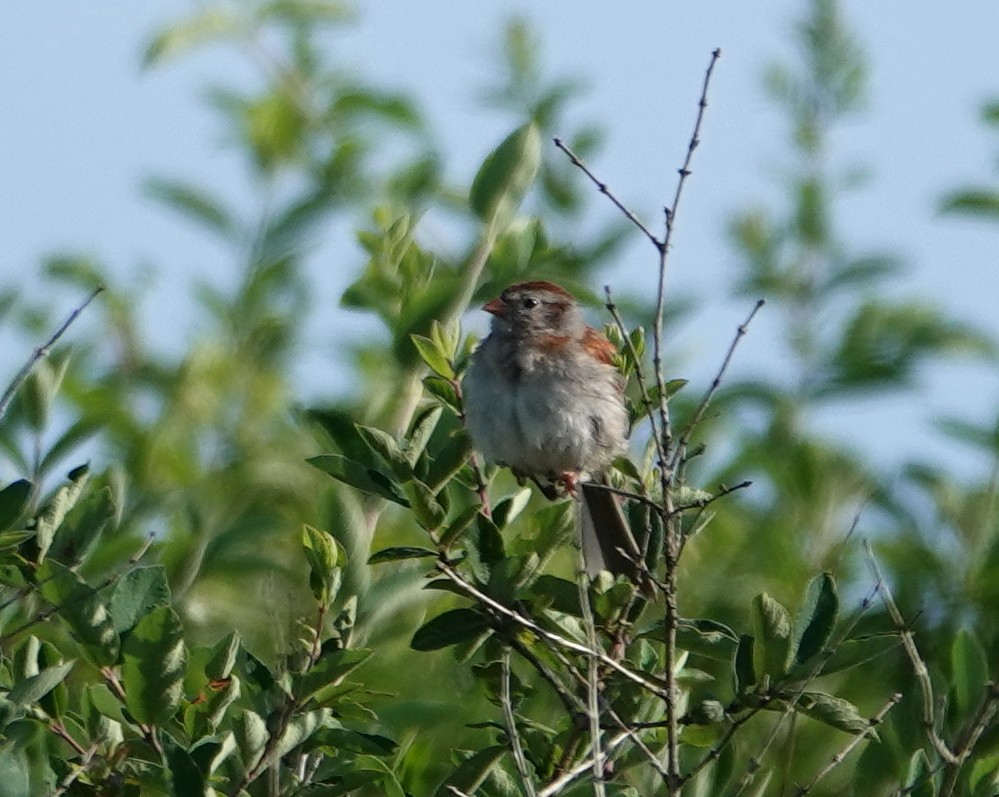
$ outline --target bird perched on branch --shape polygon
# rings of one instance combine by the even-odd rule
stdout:
[[[587,324],[579,302],[561,286],[543,280],[513,284],[482,308],[493,316],[490,333],[476,350],[462,384],[467,425],[474,443],[488,462],[509,466],[519,478],[532,478],[550,499],[561,489],[580,498],[583,550],[590,575],[605,569],[643,585],[649,580],[642,566],[642,556],[624,518],[616,496],[607,489],[603,474],[615,457],[625,450],[628,428],[623,377],[613,363],[614,347],[602,333]]]

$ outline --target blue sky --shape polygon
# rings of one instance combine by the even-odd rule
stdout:
[[[719,231],[734,212],[781,197],[773,169],[785,146],[784,131],[760,84],[765,65],[790,57],[792,21],[805,9],[800,2],[738,3],[717,1],[679,3],[478,2],[385,0],[361,6],[357,25],[328,39],[334,54],[376,83],[408,89],[420,100],[441,139],[450,175],[463,183],[515,120],[480,109],[475,91],[488,81],[503,21],[514,13],[529,19],[543,40],[546,75],[581,77],[589,90],[573,111],[574,118],[599,121],[608,132],[604,150],[592,165],[638,213],[654,221],[668,196],[688,138],[704,68],[714,46],[723,48],[702,141],[678,226],[670,280],[703,302],[679,335],[685,376],[708,380],[747,307],[726,297],[738,263]],[[231,265],[209,240],[141,195],[142,179],[155,175],[193,179],[238,200],[243,176],[199,94],[208,80],[240,79],[243,62],[220,49],[145,73],[138,68],[142,48],[159,25],[181,16],[196,4],[176,1],[77,3],[35,2],[0,5],[0,285],[33,285],[41,257],[54,251],[90,252],[128,283],[155,273],[142,308],[151,342],[169,351],[197,334],[187,290],[192,279],[207,273],[232,278]],[[999,331],[999,229],[978,222],[942,217],[935,210],[942,193],[965,183],[995,183],[999,141],[977,122],[981,102],[999,96],[999,5],[992,0],[950,3],[843,2],[847,18],[869,54],[871,75],[868,109],[836,134],[833,162],[867,166],[871,180],[836,206],[842,236],[857,249],[899,253],[912,269],[891,291],[934,300],[957,317]],[[822,429],[870,456],[890,461],[930,450],[966,469],[980,466],[927,430],[926,419],[945,413],[984,421],[999,407],[999,381],[993,367],[980,364],[927,368],[920,393],[890,402],[851,403],[818,420]],[[342,388],[331,341],[355,322],[335,310],[335,298],[354,265],[348,259],[339,269],[325,269],[319,297],[329,309],[301,363],[308,394],[315,396]],[[782,368],[772,355],[776,326],[764,313],[743,346],[738,368]],[[651,285],[654,260],[638,239],[605,280],[620,286]],[[22,356],[0,341],[0,374],[13,372]]]

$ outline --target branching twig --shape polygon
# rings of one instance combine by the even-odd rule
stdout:
[[[585,656],[595,655],[604,664],[663,700],[667,700],[667,693],[663,687],[626,667],[602,651],[593,651],[587,646],[573,641],[545,629],[532,620],[498,602],[467,581],[449,564],[443,561],[438,561],[437,568],[456,584],[463,592],[491,610],[531,631],[546,642]]]
[[[585,174],[597,188],[599,192],[605,195],[624,215],[634,225],[650,240],[656,248],[661,250],[664,245],[637,216],[622,203],[604,182],[599,179],[571,149],[565,144],[561,138],[557,136],[553,138],[555,146],[566,154],[572,164],[582,170]]]
[[[795,797],[804,797],[819,781],[825,777],[848,756],[850,752],[872,733],[875,728],[881,723],[887,714],[902,698],[902,693],[895,693],[882,707],[879,711],[868,720],[868,729],[855,735],[845,747],[832,757],[825,767],[821,770],[806,784],[795,789]]]
[[[76,753],[80,755],[81,759],[78,763],[75,763],[56,789],[51,792],[50,797],[59,797],[67,792],[78,778],[86,771],[98,749],[98,745],[94,743],[88,748],[83,748],[69,733],[61,723],[51,722],[50,729],[73,748]]]
[[[510,648],[504,647],[501,659],[501,688],[500,697],[506,730],[516,767],[523,787],[527,797],[536,797],[536,791],[524,752],[518,729],[517,730],[510,687],[511,681],[511,661]]]
[[[678,515],[683,513],[692,509],[702,509],[714,502],[726,496],[739,490],[747,488],[753,484],[750,480],[745,480],[731,487],[724,485],[720,485],[717,492],[702,499],[697,500],[684,504],[673,506],[673,515]]]
[[[683,164],[678,171],[679,177],[671,207],[665,208],[665,232],[659,251],[658,282],[653,335],[653,365],[659,402],[659,411],[663,440],[663,447],[667,457],[672,444],[672,436],[668,410],[662,354],[663,330],[665,311],[665,284],[669,253],[675,226],[676,216],[686,179],[691,173],[690,167],[694,151],[700,143],[700,131],[707,103],[708,91],[714,68],[721,55],[721,49],[714,49],[706,71],[698,104],[698,112]],[[673,476],[666,461],[661,462],[664,496],[672,484]]]
[[[696,410],[681,434],[672,459],[671,467],[674,471],[681,467],[691,435],[702,419],[714,395],[720,386],[738,345],[747,332],[748,326],[766,301],[761,298],[757,302],[744,322],[739,326],[719,369]]]
[[[593,768],[593,758],[587,758],[552,781],[539,791],[537,797],[552,797],[561,793],[564,787]],[[604,746],[604,755],[608,754],[629,738],[629,732],[622,732],[606,742]]]
[[[12,399],[38,362],[47,356],[52,348],[77,318],[96,297],[104,290],[104,286],[98,286],[67,318],[51,337],[40,347],[35,350],[0,397],[0,419],[3,418]]]
[[[953,794],[961,767],[970,755],[982,734],[994,718],[999,707],[999,686],[995,683],[990,681],[985,686],[985,693],[977,711],[960,736],[954,748],[954,754],[960,761],[956,764],[948,764],[941,786],[940,793],[941,797],[949,797]]]
[[[886,609],[901,637],[903,646],[913,668],[914,674],[920,687],[922,699],[922,721],[926,734],[934,749],[947,764],[960,764],[960,759],[949,748],[937,731],[935,716],[933,689],[928,670],[917,649],[912,632],[907,625],[894,599],[875,558],[869,541],[864,540],[863,544],[868,561],[876,579],[878,592]]]

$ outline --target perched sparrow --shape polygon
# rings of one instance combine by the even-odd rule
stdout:
[[[487,462],[507,465],[519,476],[532,478],[542,487],[563,484],[571,494],[581,487],[583,548],[590,574],[606,569],[626,575],[638,583],[646,581],[637,565],[641,555],[614,495],[598,486],[603,472],[625,447],[628,428],[621,373],[612,365],[613,346],[604,335],[586,324],[581,306],[564,288],[544,280],[514,284],[482,308],[493,315],[491,331],[475,352],[463,382],[464,404],[468,431]]]

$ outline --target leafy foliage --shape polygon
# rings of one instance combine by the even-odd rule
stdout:
[[[0,488],[0,776],[5,794],[481,795],[593,793],[596,741],[607,794],[785,794],[895,794],[994,794],[999,761],[992,663],[997,649],[995,467],[981,483],[958,479],[937,463],[908,463],[901,474],[876,474],[852,448],[814,434],[809,415],[838,401],[913,388],[923,363],[958,355],[993,356],[992,340],[917,299],[883,299],[879,290],[902,266],[891,256],[852,252],[832,213],[841,183],[826,170],[835,125],[864,106],[864,57],[833,0],[813,0],[797,31],[798,62],[771,70],[768,83],[789,124],[788,212],[753,209],[732,221],[732,238],[743,262],[739,295],[764,295],[786,321],[778,345],[792,364],[792,384],[768,376],[711,387],[703,398],[681,377],[638,388],[653,349],[644,326],[607,328],[628,392],[637,456],[619,458],[610,474],[658,591],[638,589],[624,577],[579,577],[572,502],[547,503],[503,470],[480,463],[463,428],[461,380],[476,342],[459,324],[466,308],[523,277],[556,279],[579,294],[623,239],[623,221],[586,225],[580,176],[544,148],[578,89],[572,81],[546,81],[532,32],[515,20],[502,35],[502,68],[483,98],[517,117],[466,187],[444,185],[444,164],[415,100],[351,77],[329,57],[316,31],[349,22],[349,8],[328,0],[256,0],[238,5],[209,4],[152,38],[143,63],[157,69],[201,46],[220,45],[265,67],[254,90],[213,89],[211,98],[260,195],[241,205],[169,176],[148,180],[146,193],[214,237],[231,253],[235,287],[195,286],[204,329],[175,360],[152,353],[139,336],[133,295],[89,259],[60,255],[45,267],[50,282],[88,288],[108,283],[101,336],[38,360],[0,421],[0,451],[18,476]],[[311,244],[329,221],[366,218],[356,232],[361,258],[338,307],[365,316],[378,330],[364,346],[336,350],[356,378],[351,394],[325,407],[300,408],[289,374],[316,298],[306,267]],[[890,574],[870,578],[858,566],[851,521],[864,504],[874,504],[874,555]],[[997,462],[997,425],[950,418],[938,428]],[[682,441],[671,469],[652,440],[660,391]],[[459,245],[427,244],[420,223],[428,208],[450,213]],[[946,199],[946,209],[988,217],[989,189],[973,188]],[[564,137],[583,156],[599,143],[599,131],[588,125]],[[92,437],[107,468],[68,465]],[[701,447],[718,447],[725,456],[698,460]]]

